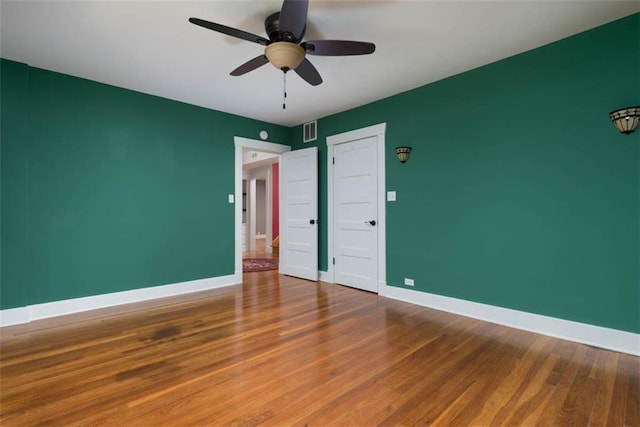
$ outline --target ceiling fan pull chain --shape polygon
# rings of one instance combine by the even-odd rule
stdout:
[[[283,106],[282,104],[283,109],[286,109],[286,99],[287,95],[286,90],[286,71],[283,71]]]

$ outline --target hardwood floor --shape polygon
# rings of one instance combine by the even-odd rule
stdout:
[[[243,258],[277,258],[273,252],[267,252],[266,246],[265,239],[256,239],[255,250],[249,251],[243,251]]]
[[[341,286],[310,282],[266,272],[245,274],[243,284],[222,289],[61,317],[0,329],[0,423],[4,426],[23,425],[310,425],[441,425],[640,426],[640,358],[508,328],[400,302]]]

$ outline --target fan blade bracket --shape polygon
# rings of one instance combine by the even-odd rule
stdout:
[[[288,33],[286,37],[291,37],[291,40],[285,40],[296,42],[302,39],[306,28],[308,5],[308,0],[284,0],[279,17],[279,28],[282,33]]]
[[[375,44],[367,42],[338,40],[314,40],[304,42],[300,45],[305,49],[306,53],[313,55],[326,56],[340,56],[361,55],[370,54],[375,51]]]
[[[298,41],[298,37],[292,33],[287,31],[285,32],[281,32],[279,35],[280,40],[278,41],[285,41],[295,43]]]

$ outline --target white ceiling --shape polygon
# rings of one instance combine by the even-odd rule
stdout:
[[[265,36],[263,18],[280,8],[281,0],[223,1],[2,1],[0,5],[1,23],[0,53],[2,57],[39,67],[268,122],[291,126],[361,105],[447,77],[545,44],[639,11],[640,2],[607,0],[539,1],[507,0],[501,1],[342,1],[310,0],[306,39],[337,39],[367,41],[377,44],[376,53],[367,56],[335,57],[308,56],[325,80],[320,86],[311,87],[294,73],[287,74],[287,110],[282,109],[282,72],[268,64],[239,78],[228,76],[232,69],[263,52],[261,45],[236,39],[190,24],[187,18],[197,17]]]

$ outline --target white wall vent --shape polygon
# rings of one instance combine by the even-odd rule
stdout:
[[[303,142],[305,143],[309,142],[314,141],[317,139],[317,121],[314,121],[316,120],[303,124]]]

